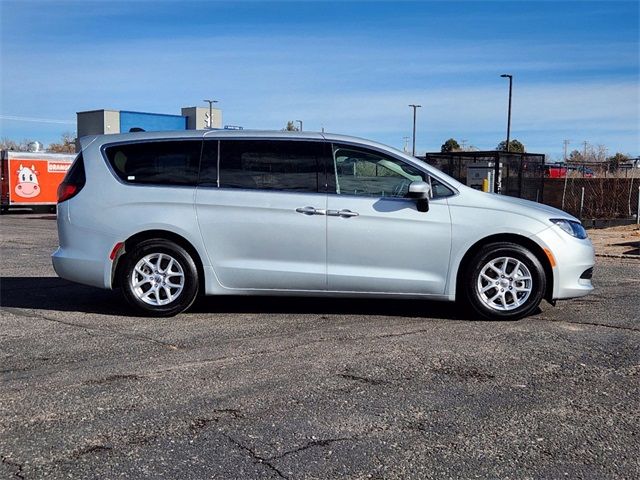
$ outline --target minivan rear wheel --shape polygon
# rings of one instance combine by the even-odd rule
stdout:
[[[543,297],[546,287],[546,279],[543,267],[538,259],[531,251],[520,245],[508,242],[501,242],[487,245],[480,250],[470,262],[464,280],[464,292],[467,302],[475,312],[488,319],[511,320],[522,318],[534,312],[538,307]]]
[[[120,273],[120,283],[125,299],[140,313],[151,316],[173,316],[187,309],[193,304],[198,292],[198,273],[194,261],[187,251],[178,245],[170,241],[162,239],[151,239],[137,244],[131,252],[126,254]]]

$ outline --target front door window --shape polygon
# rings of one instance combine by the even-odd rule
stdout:
[[[343,195],[350,195],[380,197],[393,197],[402,198],[407,195],[410,184],[415,181],[425,181],[426,174],[412,166],[395,158],[369,151],[365,151],[348,147],[336,146],[334,150],[334,155],[336,179],[336,193]]]

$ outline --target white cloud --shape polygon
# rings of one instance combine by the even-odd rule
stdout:
[[[637,78],[609,76],[607,72],[637,64],[633,49],[623,44],[611,44],[596,54],[579,45],[533,45],[522,54],[522,46],[507,46],[495,43],[431,45],[425,42],[408,50],[392,41],[350,37],[348,43],[337,37],[286,36],[256,37],[165,38],[78,45],[69,50],[45,49],[28,51],[11,50],[4,53],[2,79],[2,114],[67,118],[79,109],[114,108],[178,113],[180,107],[200,103],[202,98],[215,97],[221,101],[225,122],[260,128],[282,128],[288,119],[303,118],[306,127],[369,136],[400,146],[402,136],[411,132],[410,102],[425,105],[419,112],[419,149],[435,149],[452,134],[484,148],[492,148],[502,138],[506,119],[507,82],[497,76],[505,71],[514,72],[513,135],[526,141],[527,136],[538,139],[540,148],[556,144],[559,151],[563,138],[580,138],[597,133],[603,143],[623,142],[622,149],[637,152],[638,136],[626,132],[637,132],[639,119]],[[598,70],[600,79],[595,80],[576,74],[583,70]]]

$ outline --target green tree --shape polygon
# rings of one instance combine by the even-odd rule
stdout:
[[[583,155],[580,151],[576,150],[572,150],[569,155],[567,160],[570,162],[580,163],[584,161]]]
[[[611,170],[617,170],[622,162],[623,163],[627,162],[630,158],[628,155],[623,154],[619,152],[616,153],[616,154],[608,158],[607,161],[608,165]]]
[[[449,138],[441,147],[441,152],[445,153],[452,152],[460,151],[460,146],[458,142],[453,138]]]
[[[515,140],[510,140],[509,145],[509,151],[516,153],[525,153],[525,147],[519,140],[513,139]],[[496,149],[499,151],[506,151],[506,141],[501,141],[498,145]]]

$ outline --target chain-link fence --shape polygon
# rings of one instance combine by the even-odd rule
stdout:
[[[545,159],[544,154],[524,153],[509,153],[498,151],[476,151],[474,152],[428,153],[424,156],[426,162],[434,166],[472,188],[482,189],[485,181],[490,191],[535,201],[543,201],[543,195],[545,171],[544,165]]]
[[[638,199],[640,183],[640,169],[633,166],[623,167],[615,167],[605,162],[598,163],[579,163],[565,164],[558,166],[547,166],[547,176],[556,178],[546,178],[545,183],[545,203],[562,209],[583,220],[594,219],[617,219],[634,218],[638,213]]]

